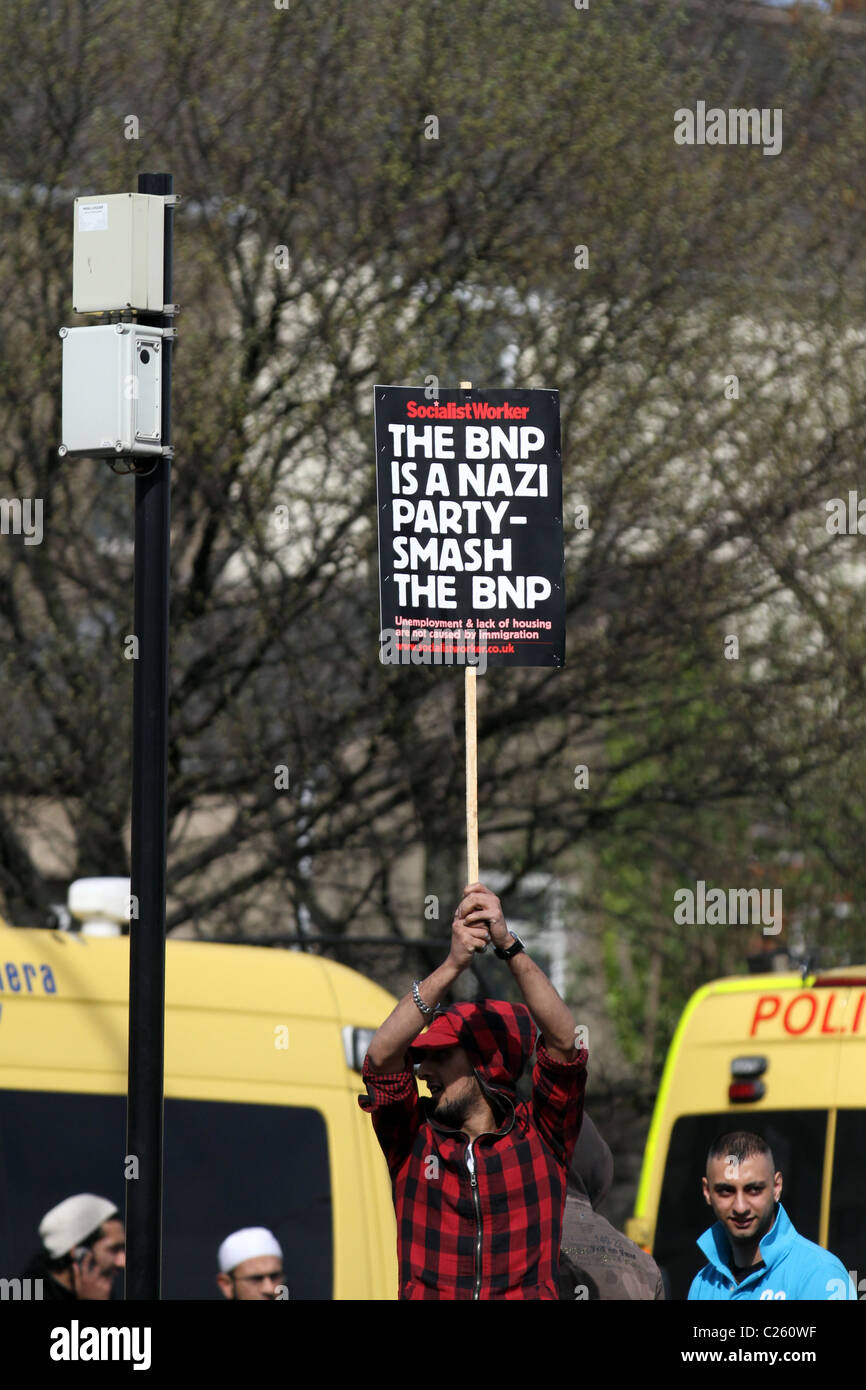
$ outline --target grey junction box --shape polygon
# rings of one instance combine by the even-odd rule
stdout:
[[[75,199],[73,246],[73,308],[79,313],[132,310],[163,312],[164,222],[166,197],[133,193],[123,193]]]
[[[129,322],[78,328],[61,328],[62,350],[62,442],[58,451],[62,458],[69,455],[94,457],[129,456],[141,457],[161,454],[161,391],[163,338],[174,331]]]

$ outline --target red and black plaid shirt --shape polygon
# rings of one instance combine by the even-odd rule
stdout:
[[[477,1185],[473,1185],[467,1158],[469,1140],[464,1132],[447,1129],[426,1116],[429,1102],[420,1098],[413,1069],[377,1074],[365,1058],[363,1077],[368,1093],[358,1101],[370,1114],[378,1140],[388,1161],[398,1228],[399,1297],[403,1299],[558,1299],[558,1270],[567,1172],[581,1124],[586,1080],[586,1048],[570,1062],[554,1061],[539,1040],[529,1104],[497,1087],[496,1098],[501,1105],[499,1130],[478,1136],[473,1143]]]

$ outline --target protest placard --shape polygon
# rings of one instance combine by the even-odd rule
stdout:
[[[454,390],[375,386],[374,391],[380,574],[380,658],[385,664],[559,667],[564,664],[565,630],[561,447],[558,391],[540,389]]]

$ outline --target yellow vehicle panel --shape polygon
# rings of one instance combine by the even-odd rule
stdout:
[[[796,1224],[789,1202],[799,1205],[801,1233],[848,1259],[861,1259],[866,1270],[866,1210],[852,1209],[850,1164],[852,1152],[866,1123],[866,967],[853,967],[810,977],[777,974],[718,980],[698,990],[686,1006],[670,1047],[649,1132],[634,1216],[626,1230],[639,1244],[676,1264],[692,1248],[695,1223],[712,1224],[710,1209],[699,1207],[697,1197],[708,1142],[728,1130],[756,1131],[769,1141],[786,1183],[782,1199]],[[736,1083],[757,1086],[761,1093],[740,1101],[730,1099],[729,1088]],[[676,1233],[678,1199],[684,1211],[682,1240]]]
[[[320,1177],[319,1205],[331,1203],[333,1298],[392,1298],[396,1292],[396,1234],[387,1169],[367,1116],[357,1106],[362,1080],[345,1056],[344,1029],[376,1029],[396,1001],[382,988],[340,965],[296,951],[170,940],[166,944],[165,1086],[168,1202],[170,1118],[184,1105],[183,1133],[196,1135],[196,1122],[229,1107],[233,1118],[224,1132],[241,1143],[245,1116],[256,1131],[268,1135],[267,1114],[273,1114],[277,1148],[287,1143],[278,1114],[303,1120],[296,1142],[305,1143],[321,1127],[320,1163],[327,1148],[327,1173]],[[115,1098],[110,1121],[112,1136],[118,1128],[117,1107],[127,1085],[128,937],[100,938],[0,926],[0,1161],[4,1153],[3,1104],[39,1110],[39,1094],[50,1118],[51,1095],[61,1094],[64,1109],[72,1097]],[[262,1140],[248,1161],[271,1163],[276,1192],[280,1153],[261,1155]],[[5,1129],[7,1147],[15,1144],[11,1114]],[[294,1154],[296,1179],[304,1173],[303,1154]],[[219,1155],[206,1181],[216,1183]],[[0,1198],[15,1203],[15,1190]],[[42,1211],[52,1204],[46,1191]],[[298,1196],[299,1220],[305,1202]],[[94,1140],[94,1163],[101,1158]]]

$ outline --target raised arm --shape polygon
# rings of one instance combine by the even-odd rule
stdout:
[[[510,958],[508,965],[536,1024],[542,1032],[546,1049],[555,1060],[572,1061],[577,1054],[574,1045],[575,1023],[572,1014],[540,967],[523,951]],[[507,929],[499,898],[480,882],[467,887],[458,912],[467,926],[474,928],[487,925],[494,945],[505,950],[514,944],[514,938]]]
[[[406,1050],[434,1015],[424,1015],[417,1005],[410,990],[401,1000],[376,1032],[369,1046],[367,1056],[370,1064],[375,1071],[385,1073],[403,1070]],[[419,993],[424,1004],[433,1010],[450,986],[469,964],[475,951],[482,951],[491,938],[484,923],[470,925],[458,915],[459,908],[452,922],[451,948],[444,962],[419,984]]]

